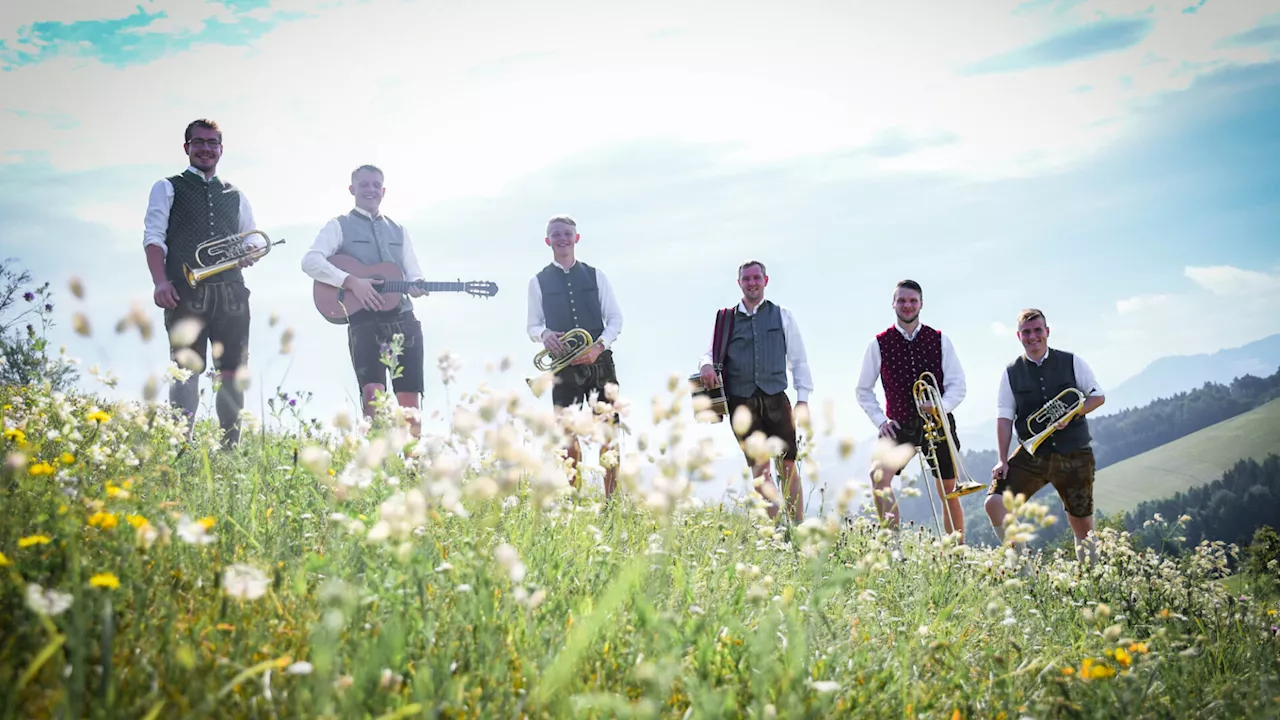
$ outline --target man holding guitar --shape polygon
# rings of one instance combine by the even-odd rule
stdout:
[[[362,165],[352,173],[349,191],[355,199],[355,208],[348,213],[332,219],[323,227],[301,262],[302,270],[319,283],[341,289],[342,305],[347,315],[349,351],[361,392],[364,415],[373,417],[372,403],[378,391],[384,391],[388,367],[382,363],[383,352],[395,333],[403,334],[402,354],[396,359],[403,372],[392,380],[397,401],[402,407],[418,409],[424,386],[424,351],[421,325],[414,315],[411,302],[400,293],[398,301],[390,299],[370,279],[339,268],[335,263],[339,258],[349,258],[364,266],[375,266],[386,263],[394,265],[406,281],[421,281],[423,277],[407,230],[380,213],[380,205],[385,193],[382,170],[372,165]],[[427,294],[421,284],[405,283],[405,291],[414,298]],[[420,427],[419,418],[413,417],[410,428],[416,438]]]

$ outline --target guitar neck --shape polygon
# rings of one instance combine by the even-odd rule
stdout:
[[[418,289],[430,292],[440,292],[461,291],[465,289],[464,283],[460,282],[401,281],[383,281],[378,287],[380,292],[406,292],[412,289]]]

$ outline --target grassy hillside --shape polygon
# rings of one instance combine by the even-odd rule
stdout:
[[[1249,412],[1221,422],[1141,454],[1098,470],[1095,485],[1095,504],[1099,510],[1108,514],[1131,510],[1143,501],[1161,499],[1192,487],[1214,481],[1239,460],[1249,458],[1261,460],[1269,453],[1280,452],[1280,400],[1274,400]]]
[[[1228,548],[1207,544],[1178,559],[1135,549],[1127,536],[1104,532],[1097,566],[1083,568],[1063,554],[1023,556],[937,541],[926,534],[879,534],[862,519],[847,527],[834,515],[790,529],[777,527],[757,508],[690,506],[688,482],[707,456],[681,439],[679,406],[666,413],[665,453],[622,457],[623,498],[602,504],[596,484],[578,494],[549,455],[566,430],[515,396],[471,395],[448,436],[409,442],[392,418],[370,428],[252,432],[238,451],[219,451],[207,425],[182,454],[181,428],[161,406],[109,404],[82,397],[0,387],[3,420],[0,513],[0,717],[341,717],[390,718],[557,717],[999,717],[1265,717],[1280,711],[1280,642],[1273,631],[1276,597],[1228,597]],[[1011,538],[1036,531],[1044,507],[1018,506]],[[637,468],[647,462],[665,470],[658,482],[637,487]],[[576,432],[598,432],[588,416],[567,417]]]

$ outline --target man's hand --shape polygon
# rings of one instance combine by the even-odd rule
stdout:
[[[416,298],[425,296],[429,294],[429,292],[417,286],[410,286],[408,293],[410,296]]]
[[[879,428],[879,437],[887,438],[896,440],[896,435],[901,426],[895,421],[891,419],[887,419]]]
[[[1073,418],[1066,418],[1054,424],[1054,428],[1059,431],[1064,430]]]
[[[1007,476],[1008,464],[1006,460],[1001,460],[993,467],[992,474],[992,478],[995,480],[1002,480]]]
[[[343,286],[352,294],[363,309],[374,310],[381,310],[384,304],[383,299],[371,282],[366,279],[357,277],[349,274],[343,282]]]
[[[247,268],[255,264],[256,260],[255,259],[246,257],[241,259],[237,264],[238,268]]]
[[[548,329],[543,332],[541,338],[545,348],[554,355],[560,354],[563,350],[563,344],[560,340],[560,333]]]
[[[710,389],[714,387],[717,380],[713,365],[709,364],[706,364],[701,367],[700,372],[701,379],[704,389]]]
[[[598,343],[594,343],[586,353],[571,363],[571,365],[588,365],[594,363],[603,351],[603,346]]]
[[[166,279],[156,283],[154,287],[153,298],[155,304],[159,307],[167,309],[172,309],[177,307],[179,300],[179,296],[176,289],[170,281]]]

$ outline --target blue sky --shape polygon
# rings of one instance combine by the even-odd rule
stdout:
[[[415,303],[428,335],[428,367],[447,348],[464,359],[459,384],[522,388],[535,347],[523,334],[526,283],[550,257],[541,240],[545,217],[567,211],[581,221],[580,257],[608,272],[627,319],[615,352],[639,427],[670,373],[693,373],[716,307],[735,301],[734,267],[748,256],[768,263],[771,297],[796,311],[813,362],[817,406],[834,402],[837,433],[865,437],[873,430],[853,399],[857,370],[868,340],[892,321],[888,300],[895,280],[911,276],[925,285],[925,321],[951,334],[969,379],[969,397],[956,413],[962,426],[990,419],[1001,367],[1020,351],[1009,329],[1019,308],[1035,305],[1047,311],[1057,344],[1089,358],[1104,385],[1114,386],[1162,355],[1214,351],[1280,331],[1280,12],[1280,2],[909,2],[841,7],[814,1],[750,9],[739,3],[644,3],[621,9],[592,4],[438,3],[391,1],[102,2],[7,3],[0,31],[0,249],[61,289],[72,274],[85,279],[95,337],[82,341],[62,326],[54,336],[87,364],[109,365],[130,395],[166,362],[164,347],[109,332],[133,301],[142,302],[159,324],[141,251],[141,221],[151,183],[183,168],[181,129],[196,116],[217,118],[227,135],[221,174],[248,193],[263,231],[288,242],[246,275],[254,297],[252,364],[258,389],[312,390],[320,418],[356,404],[344,333],[316,316],[298,260],[326,219],[350,208],[346,174],[369,161],[387,170],[385,212],[409,227],[430,279],[494,279],[502,289],[493,301],[442,294]],[[429,368],[427,411],[446,407],[440,378]],[[279,331],[296,330],[293,355],[279,355]],[[730,458],[735,449],[721,426],[707,430]],[[506,355],[515,365],[505,377],[484,370]],[[60,313],[80,307],[63,296]]]

